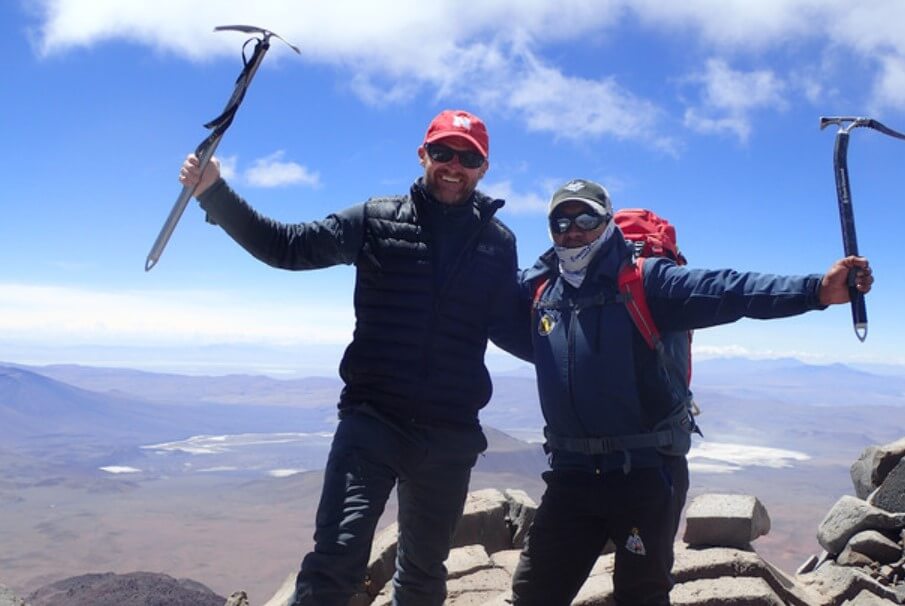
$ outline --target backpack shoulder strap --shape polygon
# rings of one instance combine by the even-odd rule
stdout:
[[[532,308],[536,309],[541,298],[546,288],[550,282],[549,276],[543,276],[535,283],[532,300]]]
[[[654,322],[647,304],[643,283],[643,265],[646,257],[638,257],[633,262],[625,264],[618,274],[618,288],[625,302],[626,308],[635,324],[645,341],[651,349],[658,349],[660,345],[660,333]]]

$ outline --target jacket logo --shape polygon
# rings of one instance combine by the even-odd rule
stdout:
[[[545,313],[540,319],[538,326],[538,333],[542,336],[548,336],[552,331],[556,323],[556,321],[552,315]]]
[[[491,256],[495,255],[497,249],[493,246],[488,244],[477,244],[476,251],[483,254]]]
[[[646,556],[646,549],[640,536],[638,528],[633,528],[628,538],[625,546],[628,551],[636,555]]]

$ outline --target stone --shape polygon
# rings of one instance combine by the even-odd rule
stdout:
[[[905,512],[905,459],[901,459],[898,463],[886,476],[879,487],[870,497],[870,504],[890,512],[897,513],[901,513]]]
[[[614,588],[611,574],[590,576],[585,582],[572,602],[572,606],[615,606],[615,601],[613,597]]]
[[[248,599],[247,593],[244,591],[238,591],[233,593],[228,597],[224,606],[250,606]]]
[[[447,568],[448,579],[455,579],[472,574],[478,571],[495,567],[484,547],[480,545],[470,545],[451,550],[445,564]]]
[[[895,592],[879,583],[859,568],[841,566],[828,562],[811,573],[798,577],[799,582],[808,589],[828,598],[827,604],[839,604],[842,600],[857,596],[860,592],[864,591],[890,601],[886,602],[892,604],[898,603]]]
[[[742,577],[738,578],[726,577],[714,579],[704,579],[687,582],[676,586],[669,595],[672,606],[693,606],[713,604],[743,606],[785,606],[785,603],[762,578]]]
[[[905,514],[892,514],[868,504],[860,499],[846,495],[836,502],[819,526],[817,534],[818,541],[822,547],[832,554],[839,554],[852,536],[864,530],[875,529],[879,530],[892,529],[897,529],[905,526]]]
[[[511,531],[511,547],[518,549],[524,547],[525,539],[535,516],[537,506],[533,499],[523,490],[508,489],[503,491],[508,503],[508,514],[506,519]]]
[[[873,562],[869,557],[861,553],[852,550],[851,546],[847,545],[837,557],[836,560],[837,564],[845,566],[864,567],[869,567]]]
[[[509,501],[502,491],[495,489],[486,489],[472,492],[468,494],[462,516],[456,528],[452,543],[453,548],[462,546],[480,544],[490,553],[512,548],[512,538],[506,520],[509,509]]]
[[[797,575],[804,574],[813,571],[817,567],[817,563],[819,559],[818,555],[811,555],[808,559],[799,566],[795,573]]]
[[[861,590],[853,599],[844,601],[841,606],[887,606],[890,604],[889,600],[881,598],[873,594],[866,590]]]
[[[495,566],[504,570],[505,570],[510,577],[514,575],[516,569],[520,558],[521,550],[515,549],[511,550],[498,551],[490,555],[491,560]]]
[[[888,564],[896,561],[902,557],[903,553],[902,547],[897,543],[881,533],[874,530],[868,530],[856,534],[849,541],[847,547],[853,551],[861,554],[881,564]]]
[[[753,540],[768,533],[770,529],[770,520],[767,511],[756,497],[745,495],[717,494],[704,494],[695,498],[687,509],[686,516],[686,526],[683,540],[690,545],[695,546],[711,545],[715,546],[747,548]]]
[[[392,577],[395,572],[395,563],[397,551],[398,523],[392,523],[376,535],[372,543],[370,558],[367,570],[364,591],[369,596],[376,596]]]
[[[865,449],[851,467],[850,472],[856,496],[865,500],[875,489],[881,485],[886,476],[898,463],[905,455],[905,437],[892,443],[880,446],[871,446]]]
[[[449,580],[447,584],[447,597],[446,604],[459,605],[474,603],[481,604],[501,593],[507,593],[511,585],[511,579],[504,570],[497,568],[485,568],[468,575]]]
[[[713,547],[704,549],[691,547],[681,542],[676,542],[674,549],[675,559],[673,575],[677,583],[685,583],[703,579],[715,579],[733,577],[756,577],[762,579],[784,603],[801,606],[814,606],[821,603],[819,597],[809,590],[800,586],[794,579],[774,567],[764,560],[755,552],[733,548]]]

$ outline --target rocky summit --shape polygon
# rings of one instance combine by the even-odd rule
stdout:
[[[794,574],[781,571],[759,556],[752,543],[770,532],[770,515],[756,496],[733,494],[703,494],[688,504],[684,536],[675,544],[675,586],[670,597],[674,606],[748,606],[771,605],[820,606],[905,604],[905,439],[890,444],[868,447],[850,469],[855,495],[843,495],[817,526],[817,540],[824,551],[809,558]],[[524,491],[487,489],[470,492],[448,561],[448,606],[504,606],[509,603],[509,585],[537,506]],[[255,606],[241,590],[224,599],[196,582],[146,573],[83,575],[48,585],[22,600],[0,584],[0,606],[151,606]],[[390,606],[398,527],[390,525],[375,537],[367,573],[349,606]],[[614,560],[612,544],[600,557],[573,604],[577,606],[614,605],[612,579]],[[293,597],[296,571],[291,571],[273,597],[261,606],[290,606]]]

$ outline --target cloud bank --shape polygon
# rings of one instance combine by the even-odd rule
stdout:
[[[278,24],[279,34],[303,48],[303,61],[336,67],[351,92],[370,104],[403,103],[424,92],[444,100],[468,99],[484,111],[517,116],[527,129],[575,139],[607,137],[636,141],[674,154],[676,145],[665,117],[667,105],[684,104],[685,127],[697,133],[731,135],[743,143],[750,135],[754,114],[782,110],[794,95],[815,103],[834,91],[833,81],[848,76],[847,63],[868,76],[870,84],[853,103],[876,110],[905,110],[905,38],[901,34],[905,4],[898,0],[871,0],[854,11],[846,0],[691,0],[677,4],[649,0],[496,0],[464,6],[451,0],[375,2],[346,1],[297,3],[286,0],[158,1],[151,4],[110,0],[32,0],[29,6],[35,16],[32,37],[37,53],[52,56],[114,40],[123,40],[196,61],[235,54],[236,34],[210,34],[215,25],[226,23]],[[592,74],[566,73],[549,49],[566,42],[594,47],[595,41],[615,38],[629,25],[646,30],[644,34],[683,41],[693,62],[680,88],[693,87],[688,100],[677,91],[673,100],[631,90],[630,85],[605,69],[618,63],[618,51],[600,46],[601,60]],[[303,171],[272,179],[316,180],[317,176]],[[841,61],[816,64],[814,57],[842,54]],[[289,61],[291,52],[275,43],[273,53]],[[782,56],[782,73],[764,67]]]

